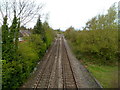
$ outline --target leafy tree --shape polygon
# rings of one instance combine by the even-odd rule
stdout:
[[[7,60],[8,58],[7,52],[9,49],[9,41],[8,43],[9,37],[8,38],[9,34],[9,31],[7,23],[7,15],[6,17],[5,15],[4,20],[2,27],[2,58],[3,60]]]
[[[40,15],[39,15],[36,25],[35,24],[33,33],[36,34],[40,34],[41,35],[41,39],[45,42],[46,41],[45,36],[45,31],[42,26],[42,23],[40,19]]]
[[[9,43],[10,49],[10,54],[11,52],[10,56],[11,54],[11,60],[15,60],[16,58],[16,56],[17,52],[16,54],[18,47],[18,37],[19,33],[20,21],[18,24],[18,20],[16,16],[16,14],[14,11],[14,18],[12,24],[10,28],[10,32],[9,39],[10,45]]]
[[[106,23],[106,28],[109,29],[116,29],[117,21],[116,22],[117,17],[117,13],[116,8],[114,3],[108,10],[108,12],[106,16],[106,20],[107,18]]]
[[[7,62],[11,61],[16,59],[16,56],[17,52],[16,54],[18,47],[18,38],[19,34],[20,20],[18,22],[18,20],[16,16],[15,11],[14,13],[14,17],[13,22],[9,30],[9,27],[8,29],[7,20],[7,15],[4,17],[4,21],[2,27],[2,43],[3,41],[2,46],[3,49],[2,50],[3,58],[1,59],[6,60],[7,60]]]
[[[86,26],[83,31],[78,31],[68,28],[65,33],[66,38],[70,41],[70,43],[72,46],[73,50],[79,59],[82,58],[87,58],[88,61],[87,62],[99,64],[106,65],[106,64],[113,65],[111,64],[115,65],[117,62],[119,53],[118,46],[118,33],[117,24],[116,19],[117,21],[116,14],[116,10],[114,5],[108,9],[108,13],[105,15],[99,15],[94,17],[86,23]]]
[[[86,23],[86,27],[83,29],[92,30],[101,30],[112,29],[116,30],[117,28],[117,13],[116,8],[114,3],[108,10],[107,14],[103,15],[99,15],[94,17]]]
[[[51,41],[52,42],[54,38],[54,34],[53,30],[49,25],[46,20],[43,24],[43,28],[45,32],[45,42],[47,46],[47,48],[51,45]]]

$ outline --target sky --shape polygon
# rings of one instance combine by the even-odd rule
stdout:
[[[86,22],[92,18],[93,17],[98,15],[99,14],[103,14],[107,13],[107,11],[112,4],[116,2],[119,2],[120,0],[35,0],[37,5],[41,3],[45,5],[44,6],[41,12],[42,17],[41,18],[42,22],[46,21],[45,20],[46,14],[48,15],[48,22],[50,26],[54,29],[60,29],[64,31],[65,30],[71,26],[72,26],[76,29],[82,29],[82,27],[85,27]],[[31,22],[26,25],[26,27],[33,28],[36,23],[37,19],[38,18],[34,18]]]
[[[54,29],[60,29],[64,31],[65,30],[71,26],[72,26],[76,29],[82,29],[82,27],[84,27],[86,22],[92,18],[93,17],[99,14],[105,14],[111,5],[115,2],[116,2],[120,1],[120,0],[36,0],[36,3],[41,3],[45,4],[43,9],[41,13],[48,14],[48,19],[49,17],[48,21],[49,25]],[[35,23],[35,21],[29,24],[30,27],[33,27]],[[42,20],[44,23],[45,18],[43,15]]]

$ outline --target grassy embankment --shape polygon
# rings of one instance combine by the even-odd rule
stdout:
[[[118,84],[118,66],[101,66],[94,64],[87,64],[88,67],[87,67],[90,72],[92,72],[92,73],[95,77],[101,84],[104,88],[115,88],[119,86],[117,86]]]

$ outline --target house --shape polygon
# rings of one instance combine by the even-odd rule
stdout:
[[[20,42],[25,41],[23,38],[24,37],[29,37],[31,33],[31,31],[29,30],[20,30],[19,33],[20,31],[19,37],[20,38],[18,38]]]

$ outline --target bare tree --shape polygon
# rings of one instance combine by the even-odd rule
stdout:
[[[31,1],[32,0],[2,0],[0,3],[0,23],[2,24],[3,19],[7,14],[8,20],[8,22],[12,22],[14,15],[14,11],[16,14],[17,18],[20,18],[21,25],[24,25],[28,23],[37,15],[39,15],[41,10],[42,10],[43,4],[40,3],[39,5],[35,3],[35,0]]]

